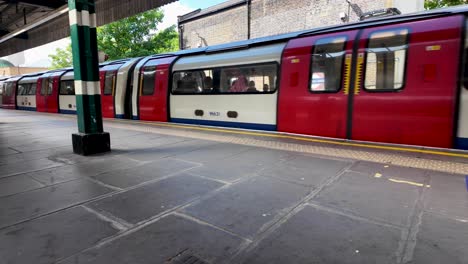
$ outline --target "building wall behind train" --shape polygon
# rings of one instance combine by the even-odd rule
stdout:
[[[348,3],[344,0],[251,0],[250,15],[250,28],[248,27],[249,21],[247,1],[243,0],[231,0],[222,4],[179,17],[179,29],[181,33],[181,48],[186,49],[209,45],[213,45],[248,39],[250,33],[250,38],[254,38],[291,32],[319,27],[344,23],[340,18],[340,12],[348,14]],[[391,7],[397,7],[403,14],[424,10],[424,0],[354,0],[350,1],[359,7],[362,12],[366,12]],[[358,21],[358,15],[351,9],[349,18],[350,22]]]

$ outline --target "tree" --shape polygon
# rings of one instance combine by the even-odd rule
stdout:
[[[425,5],[425,9],[430,10],[428,9],[433,9],[451,6],[466,4],[468,3],[468,0],[425,0],[424,7]]]
[[[118,59],[145,56],[178,50],[178,33],[175,25],[158,32],[157,27],[162,21],[164,17],[163,12],[159,9],[149,10],[149,11],[116,21],[107,25],[97,28],[97,33],[98,49],[107,54],[110,60],[114,60]],[[71,45],[64,49],[57,49],[55,54],[49,55],[52,60],[52,64],[51,69],[63,68],[72,66],[72,60]]]
[[[145,56],[165,52],[173,51],[178,49],[178,34],[175,25],[157,33],[157,26],[162,22],[164,15],[160,9],[155,9],[108,24],[97,29],[98,34],[98,45],[99,49],[107,54],[110,60],[133,57]]]
[[[51,54],[50,53],[49,58],[51,58],[52,62],[50,69],[58,69],[62,68],[71,67],[73,62],[72,61],[72,48],[70,43],[65,49],[57,48],[55,54]]]

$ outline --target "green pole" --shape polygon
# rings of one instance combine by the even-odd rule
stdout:
[[[95,0],[68,0],[69,11],[70,31],[71,36],[75,84],[78,129],[78,133],[72,135],[73,149],[76,154],[87,155],[110,151],[110,137],[109,133],[103,132],[103,127],[101,107],[97,42],[96,27]]]

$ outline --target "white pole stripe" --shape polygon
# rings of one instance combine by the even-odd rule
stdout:
[[[97,26],[97,22],[96,15],[97,14],[93,13],[89,15],[90,17],[90,23],[89,27],[92,28],[96,28]]]
[[[69,18],[70,26],[77,24],[80,25],[81,23],[81,17],[77,10],[75,9],[69,11]]]
[[[88,26],[89,28],[90,24],[90,16],[88,11],[86,10],[82,10],[81,12],[82,24],[80,25],[84,26]]]
[[[96,15],[95,13],[90,14],[88,10],[84,10],[80,12],[75,9],[69,11],[69,16],[70,26],[75,25],[75,24],[79,26],[87,26],[91,28],[96,28],[97,24],[97,20]]]
[[[88,82],[79,80],[75,80],[74,82],[75,86],[75,94],[78,95],[100,95],[100,82],[98,81],[92,82]]]

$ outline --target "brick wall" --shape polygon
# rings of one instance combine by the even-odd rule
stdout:
[[[348,13],[348,5],[345,0],[252,0],[250,17],[251,21],[250,33],[252,38],[274,35],[319,27],[344,23],[340,19],[339,12]],[[205,38],[207,45],[213,45],[247,39],[247,5],[243,5],[217,13],[205,16],[189,21],[178,24],[183,27],[183,49],[200,47],[200,37]],[[363,12],[371,11],[388,7],[400,6],[401,0],[352,0],[352,3],[357,4]],[[350,23],[358,20],[357,16],[351,9],[350,14]],[[411,10],[400,10],[404,13],[416,11],[413,6]],[[415,1],[423,2],[423,0],[410,0]]]
[[[184,49],[195,48],[199,47],[201,41],[200,37],[206,40],[208,45],[214,45],[229,42],[243,40],[247,39],[247,9],[242,6],[233,9],[189,22],[183,25],[183,45]]]

